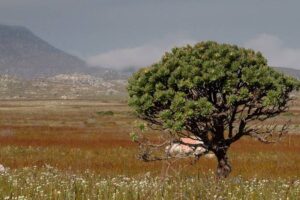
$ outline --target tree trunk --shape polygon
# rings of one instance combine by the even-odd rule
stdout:
[[[227,178],[231,171],[231,167],[228,160],[227,154],[227,150],[219,150],[215,152],[215,154],[217,158],[218,162],[217,173],[217,178]]]

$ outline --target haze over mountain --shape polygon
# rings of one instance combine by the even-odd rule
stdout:
[[[120,74],[111,70],[100,68],[96,68],[88,67],[86,63],[77,57],[69,54],[54,47],[42,39],[35,35],[27,28],[19,26],[0,25],[0,73],[12,75],[27,78],[33,78],[46,76],[47,77],[59,74],[81,73],[90,74],[101,76],[105,76],[107,78],[119,78]]]
[[[132,70],[120,72],[99,67],[90,67],[82,60],[76,57],[54,47],[53,46],[37,36],[28,29],[21,26],[0,25],[0,73],[26,78],[51,77],[60,74],[72,74],[77,73],[98,76],[107,80],[125,79],[133,72]],[[276,68],[281,71],[290,75],[300,78],[300,70],[296,70],[283,68]]]
[[[78,58],[54,47],[45,41],[35,35],[28,28],[17,26],[0,25],[0,99],[103,99],[126,99],[127,96],[126,89],[127,78],[137,69],[133,68],[127,71],[116,71],[103,68],[89,67],[85,62]],[[300,70],[284,68],[274,68],[278,70],[298,78],[300,78]]]

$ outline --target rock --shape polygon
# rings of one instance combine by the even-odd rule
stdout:
[[[206,156],[205,157],[210,159],[215,158],[215,155],[212,153],[208,153],[204,155]]]
[[[0,165],[0,173],[5,172],[6,171],[5,167],[1,164]]]

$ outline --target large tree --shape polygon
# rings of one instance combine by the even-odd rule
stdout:
[[[291,92],[299,88],[299,82],[274,70],[267,65],[267,61],[260,52],[256,52],[250,49],[241,48],[235,45],[221,44],[211,41],[199,43],[193,46],[187,46],[179,48],[173,48],[171,52],[166,53],[160,61],[135,73],[129,80],[128,88],[129,96],[129,104],[136,112],[138,117],[153,125],[169,130],[175,135],[182,135],[195,136],[203,141],[205,148],[214,153],[218,161],[217,173],[218,177],[227,177],[231,171],[231,167],[228,161],[227,152],[230,145],[238,140],[243,136],[252,136],[263,142],[267,142],[270,136],[280,132],[279,128],[275,126],[271,128],[262,123],[268,119],[274,117],[287,110]]]

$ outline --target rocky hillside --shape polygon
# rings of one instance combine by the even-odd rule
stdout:
[[[125,100],[127,96],[126,89],[126,80],[104,80],[103,78],[95,77],[90,75],[78,74],[61,74],[51,77],[34,79],[30,80],[14,77],[7,75],[0,75],[0,99],[69,99],[80,99],[103,100],[101,101],[110,100],[116,100],[120,101]]]

